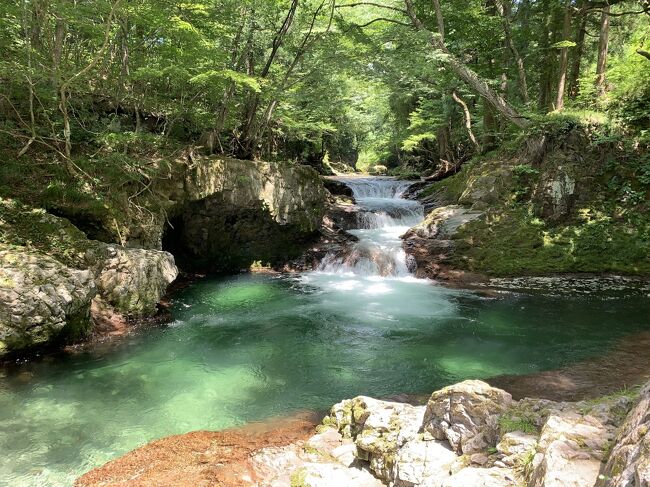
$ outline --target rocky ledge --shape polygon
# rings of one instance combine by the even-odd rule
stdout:
[[[259,486],[325,487],[333,485],[367,487],[386,485],[401,487],[511,487],[520,486],[537,487],[650,486],[650,382],[640,390],[631,390],[594,400],[563,402],[526,398],[515,402],[509,393],[480,381],[465,381],[434,392],[425,405],[419,406],[404,403],[384,401],[362,396],[340,402],[333,407],[311,438],[280,442],[247,452],[245,469],[240,462],[235,469],[212,454],[219,446],[194,441],[190,434],[174,438],[174,444],[192,452],[184,461],[165,463],[148,461],[160,455],[159,440],[87,474],[77,481],[79,486],[110,485],[146,485],[147,479],[179,478],[178,472],[212,471],[215,467],[230,474],[229,481],[222,485]]]

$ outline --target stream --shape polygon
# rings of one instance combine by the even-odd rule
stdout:
[[[404,393],[422,394],[466,378],[486,378],[503,374],[528,374],[560,367],[603,354],[625,336],[649,329],[650,299],[646,293],[616,291],[580,295],[545,293],[505,293],[495,299],[473,291],[450,289],[412,276],[399,236],[424,217],[420,204],[399,197],[409,184],[389,178],[347,178],[362,211],[354,234],[360,239],[345,255],[328,255],[317,270],[297,275],[248,274],[208,278],[192,285],[175,296],[172,323],[133,334],[110,346],[98,346],[84,353],[52,356],[0,371],[0,484],[14,486],[71,485],[79,475],[155,438],[201,429],[217,430],[306,409],[324,410],[334,403],[360,394],[383,397]]]

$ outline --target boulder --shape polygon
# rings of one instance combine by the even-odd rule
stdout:
[[[389,481],[393,479],[394,473],[393,469],[398,450],[408,442],[418,438],[418,433],[424,413],[424,407],[418,407],[407,404],[383,401],[363,396],[339,403],[333,407],[329,417],[325,419],[326,424],[335,425],[344,436],[353,438],[357,448],[356,454],[359,459],[368,462],[371,470],[380,478]]]
[[[29,251],[20,247],[3,247],[0,251],[0,356],[12,351],[18,351],[45,344],[63,338],[76,338],[84,335],[91,327],[90,314],[91,301],[97,292],[92,272],[73,269],[50,257]]]
[[[408,442],[400,448],[395,458],[394,470],[392,476],[395,487],[409,487],[418,485],[429,486],[439,486],[445,478],[450,476],[451,465],[456,461],[457,457],[447,442],[432,440],[426,441],[419,439],[415,439]]]
[[[95,280],[100,298],[122,314],[132,317],[143,317],[155,313],[157,304],[169,285],[177,276],[178,272],[172,255],[168,252],[151,250],[125,248],[117,245],[100,244],[88,253],[88,260],[94,263],[92,269],[96,276]]]
[[[500,389],[495,388],[482,381],[470,380],[447,387],[433,393],[427,404],[423,424],[423,430],[434,438],[440,440],[448,440],[454,450],[458,453],[468,454],[484,450],[489,446],[496,444],[498,433],[498,417],[512,405],[512,398],[510,394]]]
[[[648,433],[650,429],[650,381],[642,389],[637,403],[625,420],[618,434],[613,448],[603,471],[603,476],[599,485],[610,487],[650,487],[650,437]]]
[[[540,452],[534,458],[532,464],[533,470],[531,479],[528,483],[529,487],[583,487],[595,485],[602,465],[602,461],[609,444],[613,437],[612,431],[596,418],[570,411],[566,411],[550,415],[542,429],[538,448]]]
[[[327,177],[322,179],[324,187],[333,195],[338,196],[344,196],[349,198],[353,198],[353,192],[351,187],[340,181],[332,178]]]
[[[464,225],[482,216],[482,212],[468,209],[458,205],[450,205],[437,208],[430,212],[423,222],[408,230],[402,237],[405,252],[416,261],[416,276],[421,277],[437,278],[453,256],[456,249],[454,238],[459,229]]]

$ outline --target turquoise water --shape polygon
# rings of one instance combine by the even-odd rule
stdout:
[[[650,299],[638,296],[611,300],[592,296],[569,298],[511,295],[491,300],[470,292],[451,290],[410,278],[387,279],[314,273],[299,278],[247,275],[198,282],[177,297],[172,325],[140,332],[115,346],[86,353],[33,362],[6,373],[0,384],[0,477],[6,485],[70,485],[78,475],[154,438],[199,429],[219,429],[307,408],[325,409],[338,400],[360,394],[386,396],[398,393],[425,393],[458,380],[551,369],[603,353],[622,336],[649,328]]]
[[[360,240],[342,253],[328,254],[318,270],[291,277],[258,274],[208,279],[191,286],[175,298],[171,325],[147,330],[86,353],[50,357],[0,372],[0,484],[14,486],[71,485],[79,475],[155,438],[201,429],[217,430],[306,409],[325,410],[335,402],[361,394],[382,397],[405,393],[427,393],[459,380],[509,374],[525,374],[556,368],[604,353],[623,336],[650,328],[650,298],[646,289],[574,296],[557,290],[555,281],[538,281],[547,294],[506,294],[495,300],[470,291],[451,290],[411,276],[399,236],[423,218],[422,207],[399,197],[409,183],[385,178],[356,178],[345,181],[352,187],[361,212],[354,232]],[[579,294],[588,288],[574,283],[567,286]],[[615,280],[613,288],[626,286]]]

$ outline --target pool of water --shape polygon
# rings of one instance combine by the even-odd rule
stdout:
[[[411,276],[398,236],[424,217],[420,206],[398,197],[408,184],[392,180],[367,178],[351,181],[358,203],[364,210],[354,231],[360,240],[345,255],[329,255],[318,270],[294,276],[253,274],[207,279],[191,286],[175,297],[172,324],[142,331],[111,346],[100,346],[81,354],[52,356],[0,372],[0,484],[14,486],[71,485],[79,475],[155,438],[201,429],[216,430],[306,409],[324,410],[337,401],[361,394],[382,397],[405,393],[422,394],[466,378],[487,378],[503,374],[528,374],[563,366],[606,353],[623,336],[650,329],[650,299],[645,291],[570,295],[549,291],[536,294],[508,293],[493,299],[474,292],[449,289]]]
[[[426,393],[464,378],[484,378],[501,374],[524,374],[558,367],[603,353],[622,336],[649,328],[650,299],[637,297],[603,299],[596,296],[568,298],[510,295],[491,300],[467,291],[455,291],[411,278],[383,279],[316,272],[300,279],[249,274],[200,282],[178,295],[171,326],[146,331],[126,339],[116,347],[29,363],[19,369],[5,372],[0,385],[0,478],[8,485],[70,485],[78,475],[154,438],[199,429],[219,429],[307,408],[323,409],[342,399],[360,394],[384,396],[400,393]]]

